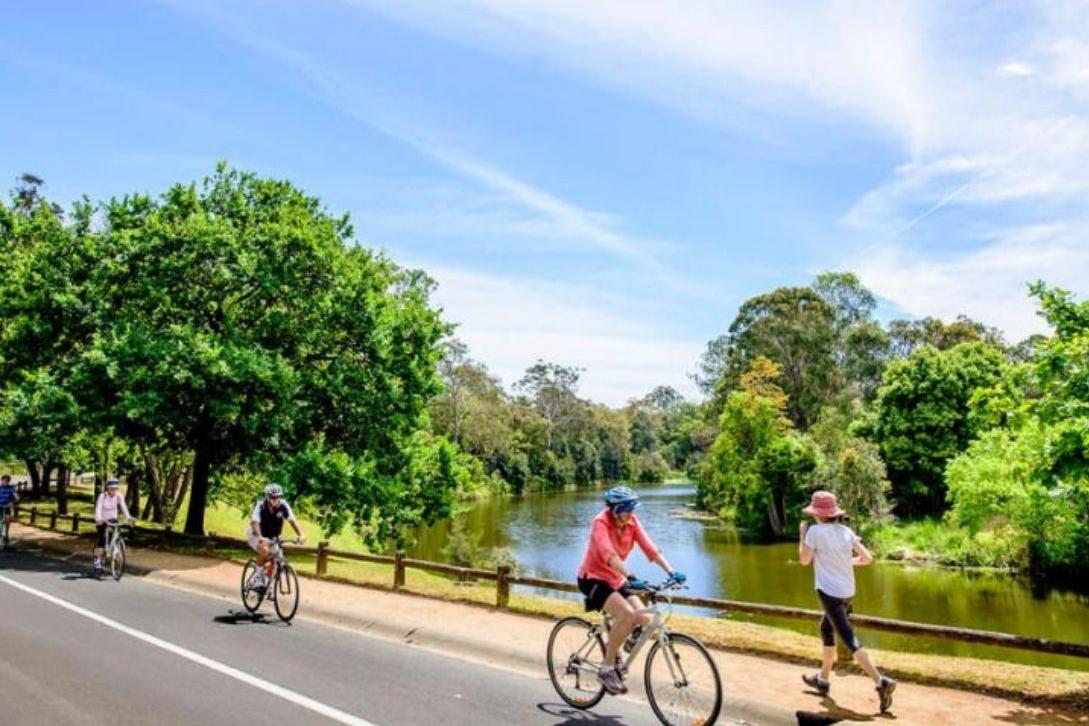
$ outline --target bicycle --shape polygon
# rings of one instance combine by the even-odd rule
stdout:
[[[289,623],[296,614],[299,601],[299,586],[297,574],[293,568],[286,560],[282,546],[283,541],[281,537],[272,537],[269,546],[271,556],[264,566],[266,578],[264,585],[257,585],[253,581],[258,571],[258,565],[254,558],[249,559],[244,566],[241,583],[241,592],[243,605],[250,614],[256,612],[266,597],[273,602],[276,613],[283,622]],[[299,543],[300,539],[293,542]]]
[[[618,667],[624,675],[631,669],[643,647],[651,643],[644,668],[644,680],[647,697],[654,713],[664,725],[714,724],[720,714],[722,703],[722,685],[718,669],[706,648],[694,637],[669,631],[667,625],[673,610],[672,597],[684,586],[670,579],[639,593],[647,604],[645,610],[651,621],[633,643],[629,640],[622,648],[629,651],[625,661],[622,652],[618,657]],[[550,678],[559,696],[568,704],[579,709],[590,709],[603,699],[606,690],[597,677],[605,655],[605,643],[611,619],[606,612],[601,622],[594,624],[581,617],[573,616],[560,620],[553,629],[548,642],[547,662]],[[664,602],[665,612],[658,606]]]
[[[102,573],[105,568],[104,563],[108,564],[111,575],[115,581],[119,581],[124,573],[126,558],[126,546],[121,531],[122,523],[114,521],[106,522],[106,543],[101,560],[96,560],[94,566],[95,579],[101,579]]]

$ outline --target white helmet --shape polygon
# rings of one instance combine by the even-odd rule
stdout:
[[[283,497],[283,490],[281,486],[272,482],[265,487],[264,492],[266,498],[279,497]]]

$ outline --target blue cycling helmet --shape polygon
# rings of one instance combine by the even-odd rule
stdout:
[[[639,497],[631,488],[622,486],[612,488],[605,492],[604,497],[605,503],[611,508],[614,513],[621,513],[633,511],[639,504]]]

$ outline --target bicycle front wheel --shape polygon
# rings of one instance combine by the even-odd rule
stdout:
[[[658,719],[668,726],[710,725],[716,722],[722,706],[722,684],[716,665],[705,647],[695,639],[684,634],[668,633],[664,646],[660,640],[654,644],[647,656],[644,677],[649,702]]]
[[[3,551],[7,546],[9,527],[8,523],[1,518],[0,519],[0,551]]]
[[[110,570],[112,575],[115,580],[120,580],[124,573],[126,558],[126,550],[123,540],[118,539],[115,543],[110,552],[109,563]]]
[[[587,620],[577,617],[568,617],[558,622],[553,629],[548,641],[547,664],[550,678],[559,696],[568,704],[579,709],[588,709],[596,705],[604,696],[604,687],[596,676],[605,656],[605,646],[601,637]]]
[[[297,611],[300,594],[298,578],[293,568],[289,565],[284,565],[278,573],[275,584],[275,596],[274,603],[277,614],[283,622],[291,622]]]
[[[253,613],[259,608],[265,596],[265,587],[257,588],[252,586],[252,581],[258,569],[255,559],[251,559],[246,562],[243,569],[241,583],[241,597],[244,607],[248,612]]]

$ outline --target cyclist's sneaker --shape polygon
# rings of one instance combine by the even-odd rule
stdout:
[[[880,703],[880,709],[881,713],[887,712],[891,706],[893,693],[897,685],[896,681],[888,677],[883,676],[876,688]]]
[[[819,673],[815,674],[806,674],[802,676],[803,683],[816,690],[822,695],[827,695],[830,689],[830,683],[821,677]]]
[[[251,579],[251,586],[256,589],[259,588],[264,588],[267,584],[265,575],[263,569],[259,569]]]
[[[642,626],[637,626],[628,636],[623,645],[623,650],[626,652],[630,652],[634,647],[640,637],[641,637],[643,630]]]
[[[603,666],[599,669],[598,678],[601,683],[610,694],[617,695],[627,693],[627,689],[620,675],[616,669],[612,667]]]

